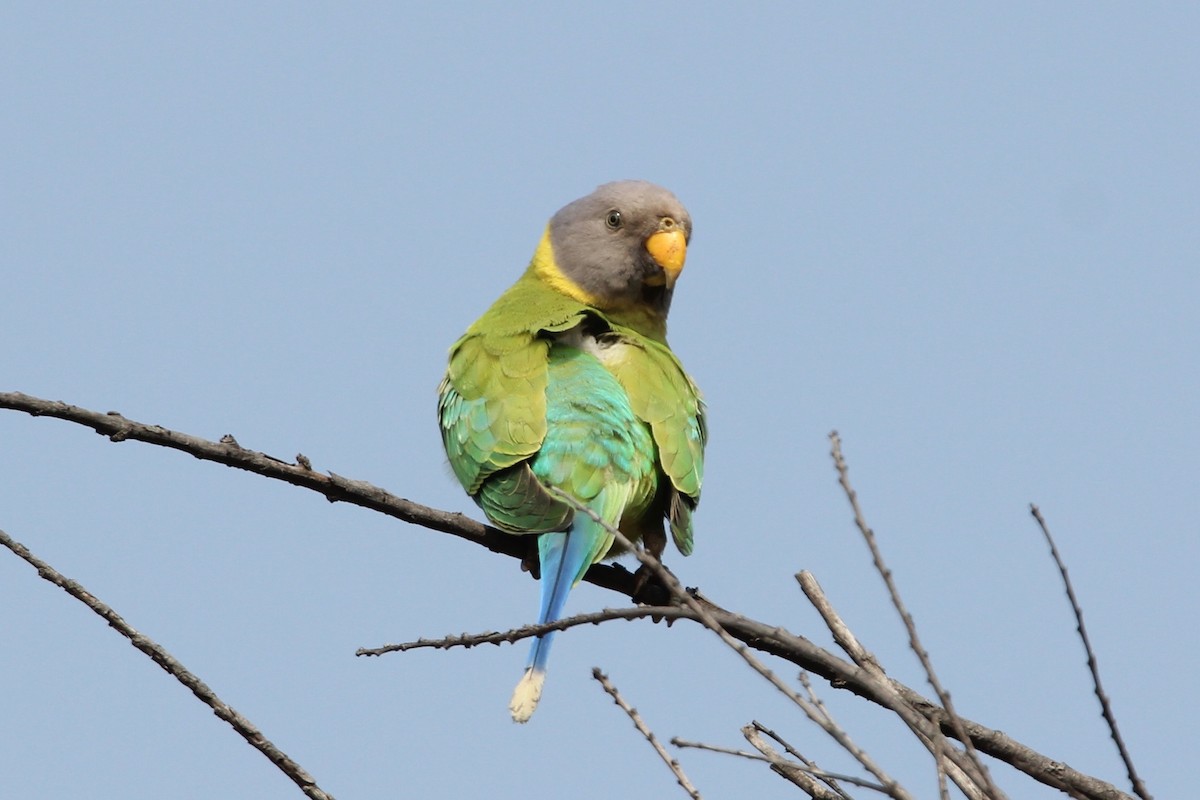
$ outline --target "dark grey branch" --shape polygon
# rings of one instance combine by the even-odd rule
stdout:
[[[0,543],[35,568],[40,577],[61,588],[84,604],[107,622],[109,626],[128,639],[132,645],[150,658],[213,710],[215,715],[226,722],[252,746],[258,750],[313,800],[333,800],[333,796],[322,790],[308,773],[269,740],[246,718],[220,699],[216,693],[158,644],[132,627],[110,607],[91,594],[76,581],[66,578],[33,554],[23,545],[0,529]]]
[[[640,734],[645,738],[675,777],[677,782],[692,800],[702,800],[701,795],[684,772],[678,761],[669,754],[641,717],[637,709],[628,704],[617,689],[599,667],[594,667],[592,671],[593,678],[599,682],[607,694],[613,699],[614,703],[624,711]]]

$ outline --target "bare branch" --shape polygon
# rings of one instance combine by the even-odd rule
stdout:
[[[85,426],[117,442],[132,439],[189,453],[194,457],[253,472],[318,492],[333,502],[346,502],[383,513],[406,522],[459,537],[520,560],[526,555],[526,542],[459,514],[434,509],[397,497],[368,483],[312,471],[310,459],[298,457],[294,464],[243,448],[233,442],[221,443],[129,420],[114,412],[106,414],[19,393],[0,393],[0,407],[40,416],[48,416]],[[785,629],[744,617],[706,602],[707,613],[732,637],[761,652],[782,658],[870,701],[888,706],[876,683],[864,671]],[[1108,783],[1082,773],[1023,744],[1002,733],[963,718],[960,725],[978,749],[1009,764],[1042,783],[1093,800],[1129,800],[1130,796]],[[617,564],[591,566],[583,580],[653,605],[665,605],[673,601],[669,593],[651,585],[641,586],[630,571]],[[958,735],[944,710],[911,688],[894,681],[892,688],[948,735]]]
[[[954,708],[948,691],[944,689],[937,677],[928,653],[920,641],[913,618],[904,605],[890,570],[886,565],[872,529],[867,525],[858,502],[856,493],[849,481],[847,465],[842,453],[840,436],[834,430],[830,435],[832,455],[841,485],[851,505],[856,523],[871,553],[874,565],[884,581],[893,604],[902,619],[909,636],[910,646],[918,658],[926,673],[927,678],[948,716],[957,738],[965,744],[971,762],[966,765],[975,782],[984,785],[989,797],[999,799],[1005,796],[994,783],[986,766],[979,757]],[[939,746],[935,737],[935,748]]]
[[[1134,792],[1144,800],[1153,800],[1143,782],[1138,775],[1129,752],[1119,731],[1116,719],[1109,700],[1102,686],[1097,660],[1089,639],[1084,622],[1082,609],[1077,599],[1064,562],[1061,557],[1043,516],[1037,504],[1030,504],[1030,512],[1037,522],[1049,546],[1052,557],[1060,573],[1068,599],[1077,622],[1077,630],[1086,652],[1087,664],[1091,674],[1095,693],[1101,705],[1102,714],[1108,725],[1112,739],[1116,745],[1125,767]]]
[[[656,558],[599,517],[596,513],[569,494],[552,487],[551,492],[575,507],[578,512],[588,514],[610,534],[621,547],[634,554],[668,589],[675,600],[685,605],[697,614],[699,621],[712,631],[756,672],[799,707],[817,724],[858,760],[860,764],[888,788],[889,794],[899,800],[910,800],[907,792],[864,752],[855,746],[840,728],[828,726],[813,706],[752,654],[746,644],[732,636],[711,612],[713,605],[701,599],[683,588],[673,574],[666,570]]]
[[[812,574],[805,570],[795,576],[806,596],[823,619],[836,641],[851,658],[877,681],[885,700],[881,704],[896,713],[934,757],[937,772],[940,797],[947,798],[949,793],[944,783],[947,772],[968,798],[976,800],[985,796],[972,775],[972,765],[962,752],[950,746],[936,725],[904,699],[875,657],[864,648],[839,615]],[[804,675],[801,680],[812,694]]]
[[[317,492],[331,502],[343,502],[369,509],[424,528],[450,534],[519,560],[527,556],[527,542],[463,515],[432,508],[398,497],[365,481],[349,479],[331,472],[327,474],[314,471],[309,457],[298,455],[294,463],[243,447],[229,433],[216,442],[162,427],[128,419],[114,411],[102,413],[57,401],[46,400],[17,392],[0,393],[0,408],[20,411],[36,417],[50,417],[85,426],[115,442],[131,440],[181,451],[201,460],[212,461]],[[592,565],[584,580],[631,597],[637,592],[632,574],[619,565]],[[667,598],[650,596],[643,599],[653,604],[665,604]]]
[[[693,800],[702,800],[699,792],[686,776],[677,760],[669,755],[653,733],[645,724],[636,709],[627,704],[617,689],[599,668],[595,667],[592,671],[593,678],[597,680],[618,706],[629,716],[636,728],[646,739],[675,776],[677,782]]]
[[[809,774],[798,764],[783,758],[772,748],[752,726],[742,726],[741,731],[744,737],[762,754],[772,771],[799,787],[813,800],[843,800],[843,796],[833,791]]]
[[[215,692],[158,644],[132,627],[110,607],[91,594],[79,583],[60,574],[48,564],[37,557],[27,548],[0,529],[0,543],[35,568],[40,577],[57,586],[81,602],[107,622],[109,626],[128,639],[132,645],[150,658],[213,710],[215,715],[226,722],[252,746],[258,750],[301,789],[303,793],[314,800],[333,800],[333,796],[322,790],[307,772],[270,741],[247,719],[219,698]]]
[[[60,402],[45,400],[19,393],[0,393],[0,408],[22,411],[34,416],[47,416],[83,425],[115,442],[133,440],[182,451],[202,460],[212,461],[312,490],[324,495],[330,502],[346,502],[383,513],[401,520],[464,538],[494,550],[521,558],[524,544],[517,539],[461,515],[432,509],[397,497],[364,481],[351,480],[332,473],[326,474],[314,471],[308,457],[298,456],[296,464],[244,448],[228,433],[216,442],[157,426],[130,420],[115,411],[101,413]]]
[[[803,570],[794,576],[808,599],[830,631],[835,641],[856,665],[881,677],[886,674],[874,655],[865,649],[834,608],[816,579],[809,571]]]
[[[392,652],[404,652],[420,648],[449,649],[457,647],[469,648],[481,644],[493,644],[512,643],[551,632],[588,624],[595,625],[612,620],[631,620],[650,617],[672,621],[679,618],[695,619],[694,612],[674,606],[639,606],[616,609],[609,609],[567,617],[551,622],[527,625],[501,632],[494,631],[475,634],[449,635],[439,639],[421,639],[404,643],[384,645],[376,648],[361,648],[356,651],[356,656],[378,656]]]

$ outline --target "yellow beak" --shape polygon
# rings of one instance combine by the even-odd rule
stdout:
[[[684,265],[686,254],[686,238],[683,230],[676,228],[661,230],[653,234],[646,240],[645,247],[653,259],[663,270],[665,274],[665,283],[669,288],[673,286]]]

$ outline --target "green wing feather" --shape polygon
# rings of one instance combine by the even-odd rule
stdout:
[[[503,294],[451,349],[448,370],[439,388],[439,416],[444,445],[455,476],[497,526],[513,532],[541,532],[566,528],[573,516],[572,508],[548,493],[532,472],[528,461],[539,451],[546,436],[546,395],[550,341],[538,333],[571,328],[581,320],[584,306],[541,285],[528,274]]]
[[[457,477],[470,494],[476,493],[484,479],[493,473],[524,461],[537,451],[545,434],[545,405],[547,342],[527,333],[496,336],[466,334],[452,349],[448,371],[440,389],[439,413],[449,459]]]
[[[613,365],[614,372],[628,393],[633,412],[650,426],[657,449],[660,467],[670,481],[671,489],[666,511],[675,543],[682,554],[689,555],[693,550],[692,512],[699,500],[703,476],[703,455],[707,434],[704,405],[699,390],[684,370],[678,359],[665,343],[643,337],[633,331],[616,328],[625,340],[637,348],[638,356],[626,358]]]

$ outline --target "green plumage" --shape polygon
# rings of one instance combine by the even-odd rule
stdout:
[[[674,540],[683,554],[692,552],[691,511],[700,496],[706,431],[700,395],[657,329],[643,333],[619,323],[627,314],[602,312],[548,286],[532,267],[451,348],[449,368],[440,388],[439,414],[446,452],[457,478],[496,526],[513,533],[537,533],[564,529],[574,517],[571,507],[547,493],[540,481],[555,485],[586,503],[608,481],[635,483],[621,518],[623,533],[639,539],[668,517]],[[553,375],[560,407],[584,407],[569,427],[559,418],[548,441],[548,391]],[[590,397],[605,396],[611,419],[586,406]],[[590,347],[576,346],[584,336],[596,343]]]

